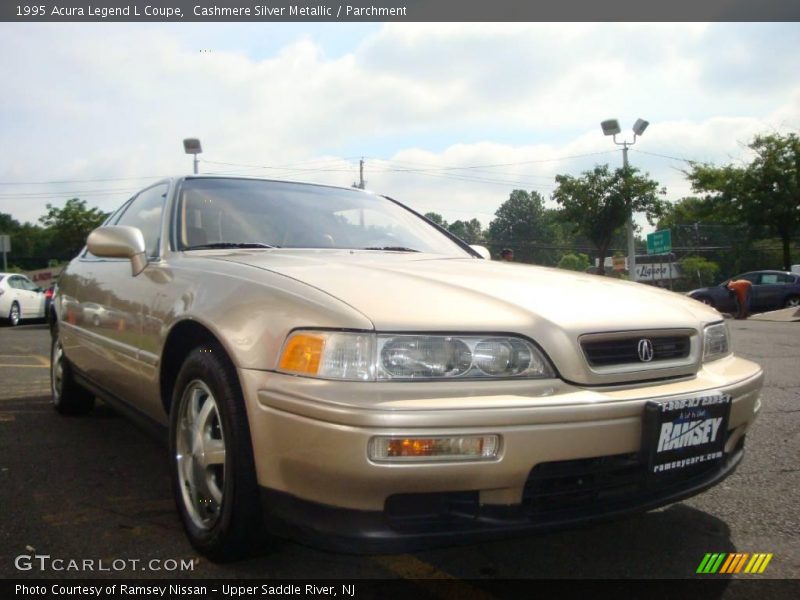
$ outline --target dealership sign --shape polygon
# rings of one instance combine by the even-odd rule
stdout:
[[[635,264],[635,281],[655,281],[675,279],[681,277],[682,273],[680,269],[680,265],[676,262],[663,262],[665,263],[643,264]]]

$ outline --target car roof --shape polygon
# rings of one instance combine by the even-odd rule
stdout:
[[[365,193],[371,195],[376,195],[374,192],[354,187],[328,184],[297,181],[245,176],[205,174],[194,174],[171,178],[177,181],[181,180],[202,179],[226,179],[233,180],[256,181],[285,184],[310,186],[344,190],[359,193]]]
[[[757,270],[755,271],[751,271],[739,274],[739,276],[743,275],[754,274],[775,274],[794,275],[798,275],[789,271],[773,270]]]

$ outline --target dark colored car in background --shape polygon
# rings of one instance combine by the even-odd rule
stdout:
[[[800,275],[784,271],[765,270],[746,273],[733,277],[716,286],[697,289],[689,292],[688,296],[712,306],[721,312],[736,312],[736,303],[735,296],[726,287],[731,280],[749,280],[752,284],[749,312],[760,312],[800,306]]]

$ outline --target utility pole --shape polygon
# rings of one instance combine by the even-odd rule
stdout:
[[[626,198],[628,215],[626,223],[627,247],[629,267],[629,276],[632,281],[636,281],[635,269],[636,267],[636,258],[633,223],[632,198]],[[629,167],[628,156],[628,142],[624,140],[622,149],[623,157],[623,164],[626,175]]]
[[[2,249],[3,261],[3,271],[8,271],[7,262],[7,253],[11,251],[10,235],[0,235],[0,248]]]
[[[198,154],[202,153],[202,149],[201,144],[199,139],[195,138],[188,138],[183,140],[184,147],[185,153],[193,155],[193,172],[195,175],[198,174]]]
[[[365,184],[363,170],[364,172],[364,161],[363,156],[359,162],[359,182],[357,183],[354,182],[352,186],[354,188],[361,189],[365,189]]]
[[[634,134],[632,142],[625,141],[619,142],[616,139],[616,135],[621,133],[619,122],[615,119],[609,119],[601,122],[601,127],[605,136],[613,136],[614,144],[623,146],[623,164],[626,178],[628,175],[628,146],[636,143],[638,137],[642,135],[650,123],[640,118],[634,124],[632,129]],[[626,200],[628,216],[626,226],[628,254],[628,262],[629,276],[632,281],[636,281],[636,261],[633,224],[632,198],[628,197]]]

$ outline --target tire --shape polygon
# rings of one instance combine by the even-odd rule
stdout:
[[[19,305],[15,300],[10,307],[9,314],[7,320],[8,324],[13,327],[19,325],[21,318],[21,310]]]
[[[800,306],[800,296],[796,295],[792,295],[787,298],[784,303],[784,307],[787,308],[797,307]]]
[[[262,532],[262,518],[248,421],[241,390],[235,370],[222,349],[217,344],[194,349],[187,357],[178,374],[173,392],[170,415],[170,468],[174,498],[186,533],[193,547],[211,560],[222,562],[242,558],[250,554]]]
[[[50,369],[51,397],[55,410],[61,414],[74,416],[87,414],[93,409],[95,401],[94,395],[89,391],[76,383],[72,372],[72,368],[64,355],[60,340],[56,332],[51,341],[51,365]]]

